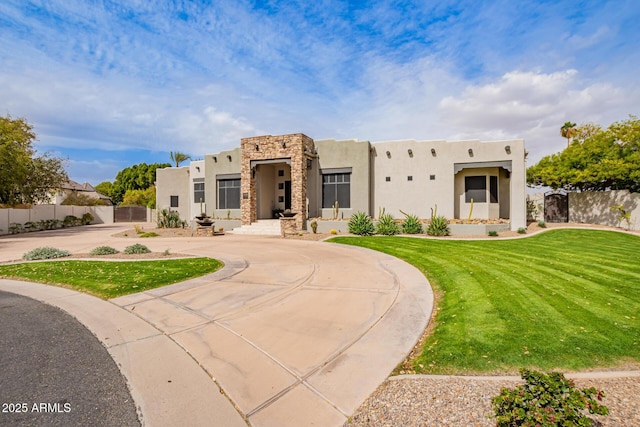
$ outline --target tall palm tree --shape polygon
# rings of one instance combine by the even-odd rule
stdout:
[[[563,126],[561,127],[560,132],[561,136],[567,139],[567,146],[569,146],[571,138],[576,135],[576,123],[569,122],[565,122]]]
[[[171,161],[175,164],[175,167],[179,167],[180,163],[184,162],[192,158],[188,155],[181,152],[175,152],[171,151],[170,153],[170,157]]]

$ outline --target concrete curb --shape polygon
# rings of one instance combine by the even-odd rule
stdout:
[[[126,379],[137,408],[141,424],[150,426],[211,425],[212,419],[220,425],[246,427],[247,423],[215,383],[190,355],[171,339],[147,322],[114,304],[86,294],[59,287],[12,280],[0,280],[0,290],[25,296],[62,309],[86,326],[104,345]]]

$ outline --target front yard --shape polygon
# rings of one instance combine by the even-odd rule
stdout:
[[[604,231],[564,229],[551,231],[524,239],[467,241],[421,239],[402,237],[337,237],[331,241],[374,249],[403,259],[420,269],[429,280],[437,296],[435,314],[423,343],[412,360],[405,362],[405,369],[412,369],[419,373],[516,373],[519,367],[532,367],[542,369],[581,370],[629,365],[640,367],[640,238],[634,235]]]

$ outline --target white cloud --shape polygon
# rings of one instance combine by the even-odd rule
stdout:
[[[579,124],[593,122],[606,126],[613,121],[625,119],[640,102],[640,93],[636,90],[627,91],[607,82],[592,83],[583,81],[576,69],[551,73],[529,72],[516,71],[507,73],[498,80],[487,84],[468,86],[459,96],[448,96],[442,99],[438,107],[444,124],[452,130],[454,138],[478,138],[483,139],[524,138],[532,161],[537,161],[540,157],[561,150],[565,141],[559,137],[560,126],[566,121],[573,121]]]

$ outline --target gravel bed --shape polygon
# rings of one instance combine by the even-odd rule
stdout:
[[[493,413],[491,406],[491,398],[499,394],[501,387],[513,387],[523,382],[518,379],[507,378],[467,377],[420,377],[403,376],[389,378],[370,396],[344,425],[348,427],[365,426],[389,426],[495,426],[495,422],[490,418]],[[640,376],[611,378],[575,379],[576,387],[595,387],[604,391],[606,396],[603,402],[609,409],[609,416],[590,416],[597,422],[593,425],[617,427],[640,427]]]

